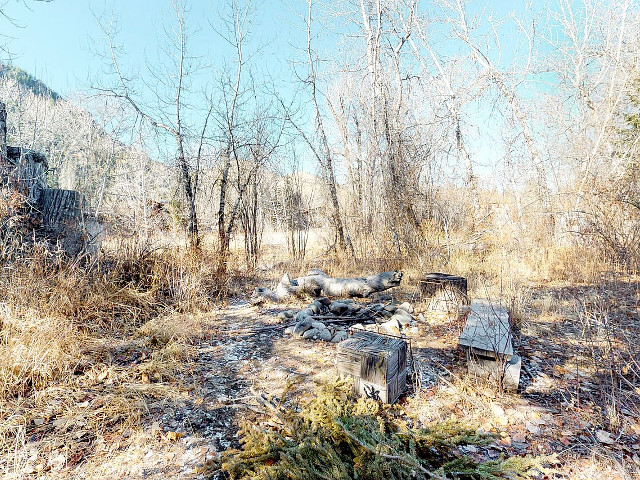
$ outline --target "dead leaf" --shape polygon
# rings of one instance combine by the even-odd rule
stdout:
[[[183,434],[179,432],[172,431],[168,431],[166,434],[167,441],[168,440],[174,442],[178,441],[179,439],[183,437]]]
[[[63,418],[59,418],[53,421],[53,425],[54,427],[59,429],[64,427],[67,423],[67,419]]]
[[[526,422],[525,424],[525,428],[532,434],[536,435],[540,434],[541,430],[539,426],[535,424],[530,422]]]
[[[48,465],[54,472],[63,468],[66,462],[66,458],[61,452],[57,455],[49,459]]]
[[[509,421],[508,417],[504,416],[499,416],[501,417],[496,417],[495,420],[496,424],[501,425],[499,426],[504,426],[508,425]]]
[[[505,415],[505,411],[504,410],[500,405],[493,403],[492,403],[490,407],[492,412],[494,416],[499,417]]]
[[[598,441],[604,444],[611,445],[615,444],[615,440],[611,435],[611,433],[603,430],[597,430],[595,433],[596,437]]]
[[[555,365],[554,368],[554,374],[555,374],[559,376],[565,375],[569,373],[569,371],[563,367],[559,365]]]

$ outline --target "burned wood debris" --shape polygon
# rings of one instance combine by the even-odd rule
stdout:
[[[14,213],[8,224],[13,235],[22,230],[23,236],[17,240],[21,248],[33,241],[59,249],[67,255],[73,257],[86,254],[95,254],[100,246],[104,229],[92,213],[83,195],[77,191],[48,188],[46,177],[48,166],[46,156],[39,152],[20,147],[7,145],[6,106],[0,102],[0,179],[5,197],[16,196],[24,199],[19,214]]]
[[[409,303],[395,304],[372,303],[368,304],[357,302],[351,299],[344,299],[332,301],[328,297],[323,297],[314,301],[306,308],[296,313],[290,310],[279,313],[281,320],[286,321],[291,320],[296,322],[284,330],[285,334],[304,339],[330,341],[336,343],[346,340],[348,330],[364,330],[399,337],[418,334],[419,330],[416,320],[413,316],[413,308]]]

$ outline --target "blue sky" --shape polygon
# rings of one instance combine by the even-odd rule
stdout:
[[[26,70],[45,82],[54,90],[64,95],[84,88],[91,75],[99,75],[103,62],[95,55],[95,51],[104,51],[103,34],[95,17],[106,19],[115,17],[118,23],[119,39],[126,53],[128,67],[134,69],[144,64],[145,56],[152,58],[156,55],[158,42],[163,36],[163,28],[171,22],[170,2],[162,0],[56,0],[49,2],[11,0],[4,8],[4,12],[15,21],[15,25],[3,18],[0,22],[1,29],[10,39],[7,47],[12,56],[11,62]],[[292,44],[301,45],[305,33],[293,24],[302,25],[290,5],[304,8],[304,3],[296,0],[289,2],[270,0],[257,2],[256,24],[253,29],[251,47],[261,46],[261,57],[273,76],[281,76],[288,68],[286,60],[293,52]],[[198,55],[220,65],[229,52],[224,43],[211,27],[209,21],[217,30],[222,26],[217,15],[224,3],[210,0],[195,0],[190,3],[189,23],[195,31],[192,46]]]
[[[135,68],[144,64],[145,56],[154,58],[163,27],[170,24],[170,0],[55,0],[51,2],[40,2],[33,0],[9,0],[2,10],[15,21],[15,25],[0,18],[0,30],[11,39],[8,45],[13,63],[38,77],[59,93],[65,95],[85,87],[90,75],[100,74],[102,63],[94,51],[104,51],[103,36],[96,17],[107,19],[113,16],[117,19],[120,33],[119,37],[126,53],[129,66]],[[261,46],[260,55],[264,67],[274,77],[286,79],[291,78],[289,60],[304,54],[295,48],[304,48],[305,36],[303,21],[297,14],[306,14],[306,0],[260,0],[255,2],[257,23],[253,29],[251,47]],[[210,24],[219,29],[221,25],[218,14],[227,2],[221,0],[191,0],[189,20],[196,32],[192,44],[198,54],[220,66],[229,53],[218,35],[211,29]],[[504,16],[514,9],[521,9],[524,2],[504,0],[472,2],[470,11],[491,10],[498,16]],[[332,40],[324,34],[321,41],[325,49],[330,49]],[[422,2],[428,7],[431,2]]]
[[[95,52],[105,52],[104,35],[99,26],[98,19],[116,18],[119,32],[118,38],[125,54],[122,63],[125,70],[133,74],[143,69],[147,58],[153,62],[158,53],[158,46],[163,40],[163,29],[171,24],[171,0],[55,0],[51,2],[40,2],[33,0],[10,0],[3,8],[7,15],[15,19],[15,25],[0,18],[0,31],[11,38],[7,48],[12,54],[11,61],[43,81],[51,88],[64,96],[87,89],[93,78],[99,77],[105,63]],[[306,0],[256,0],[255,24],[252,29],[251,41],[247,46],[247,53],[253,53],[260,49],[253,66],[253,72],[256,77],[268,75],[279,83],[279,91],[285,95],[293,91],[292,83],[295,79],[291,66],[291,60],[306,62],[304,20],[297,15],[306,13]],[[223,0],[191,0],[189,4],[188,24],[195,31],[191,40],[192,51],[219,71],[234,60],[229,48],[214,30],[223,28],[219,17],[227,2]],[[495,139],[488,141],[492,133],[486,122],[479,121],[484,126],[478,131],[470,124],[469,136],[481,165],[488,165],[495,160]],[[471,1],[469,14],[494,12],[496,18],[504,18],[513,10],[523,11],[525,1],[494,0],[490,1]],[[325,30],[316,45],[322,49],[321,56],[332,55],[338,39]],[[514,45],[509,42],[509,33],[507,25],[503,60],[508,64]],[[425,1],[422,8],[438,14],[438,8]],[[538,12],[542,11],[542,2],[534,5]],[[322,30],[322,24],[317,22],[313,29]],[[488,113],[480,111],[478,116],[483,117]]]

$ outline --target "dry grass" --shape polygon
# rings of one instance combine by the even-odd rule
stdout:
[[[186,398],[190,386],[183,384],[184,373],[194,359],[194,346],[212,335],[209,319],[216,307],[232,295],[247,294],[266,277],[273,282],[286,271],[296,277],[311,268],[321,268],[335,276],[354,276],[396,269],[405,271],[403,292],[394,295],[416,301],[418,280],[428,271],[444,271],[468,277],[472,296],[502,299],[510,309],[521,340],[529,338],[566,352],[574,347],[575,359],[558,363],[566,372],[578,368],[589,380],[603,386],[600,396],[580,396],[582,414],[598,421],[588,428],[607,428],[629,436],[628,416],[620,410],[637,412],[637,391],[620,385],[627,381],[636,386],[639,378],[637,328],[638,308],[637,277],[607,283],[602,272],[611,269],[596,252],[584,248],[537,245],[525,238],[515,243],[510,235],[480,237],[472,248],[460,238],[449,238],[447,246],[438,232],[425,240],[420,253],[355,259],[348,256],[312,257],[304,261],[281,261],[265,272],[233,273],[222,278],[215,275],[216,258],[210,249],[197,254],[136,239],[109,239],[98,263],[82,267],[36,250],[27,258],[8,264],[0,275],[0,474],[53,475],[60,461],[68,468],[88,460],[98,464],[105,455],[120,459],[122,444],[141,455],[142,447],[135,442],[158,442],[159,433],[147,425],[150,405]],[[504,411],[517,430],[531,419],[518,416],[525,407],[515,398],[469,382],[460,375],[438,385],[437,389],[410,399],[405,409],[425,421],[467,418],[493,433],[504,432]],[[600,450],[590,456],[567,451],[565,469],[570,478],[597,478],[596,472],[608,472],[609,478],[621,478],[618,458]],[[430,319],[429,335],[454,341],[461,326],[446,318]],[[575,379],[569,375],[557,379],[556,391],[575,401]],[[578,326],[575,337],[560,328]],[[634,471],[628,461],[622,470]],[[545,449],[553,441],[545,438]]]
[[[36,249],[30,256],[7,264],[0,278],[0,451],[0,474],[32,471],[40,473],[57,468],[50,455],[61,454],[67,467],[95,454],[97,447],[124,431],[134,432],[142,428],[141,421],[150,402],[182,397],[184,390],[179,378],[193,355],[192,346],[206,334],[204,312],[210,312],[214,304],[229,293],[230,279],[219,280],[214,273],[215,257],[206,251],[194,256],[186,252],[156,249],[134,240],[117,242],[112,250],[108,246],[97,264],[81,267]],[[23,449],[27,443],[38,446],[36,453]]]

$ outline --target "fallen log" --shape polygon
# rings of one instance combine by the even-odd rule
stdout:
[[[264,287],[257,287],[252,294],[251,299],[252,304],[259,304],[266,301],[281,302],[293,296],[301,296],[308,295],[313,297],[328,296],[344,298],[349,297],[368,297],[373,293],[380,292],[399,285],[402,279],[403,273],[396,270],[363,277],[351,278],[332,278],[322,271],[314,268],[307,275],[293,279],[286,273],[282,278],[274,291]]]

